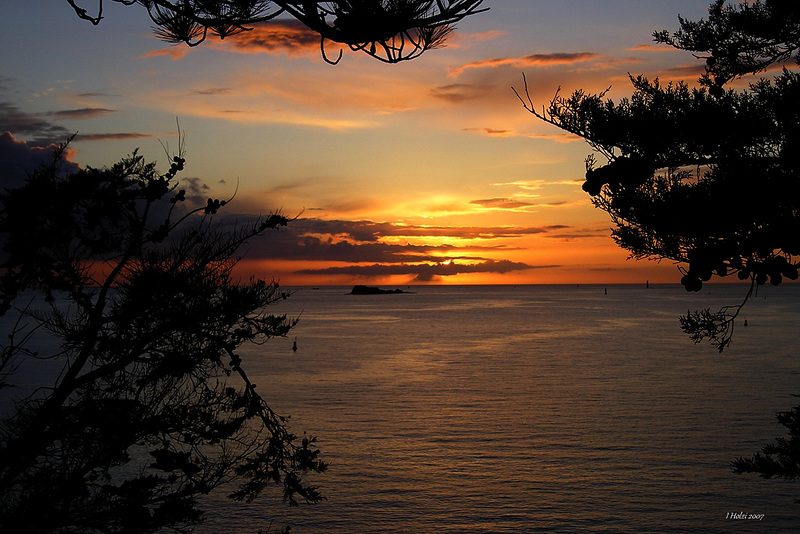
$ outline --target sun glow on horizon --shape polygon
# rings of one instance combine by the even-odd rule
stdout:
[[[70,160],[99,168],[111,164],[137,146],[150,161],[164,161],[163,142],[178,115],[186,141],[186,180],[204,196],[235,197],[222,216],[242,221],[277,210],[293,219],[288,227],[253,240],[237,270],[307,285],[352,284],[362,281],[386,283],[588,283],[642,278],[678,280],[673,266],[631,261],[609,238],[610,221],[581,190],[589,146],[527,113],[511,88],[522,89],[524,72],[534,105],[546,105],[561,86],[565,95],[578,88],[597,93],[611,86],[613,98],[629,94],[628,71],[669,78],[703,67],[686,54],[648,45],[653,30],[676,26],[676,14],[704,16],[706,5],[686,1],[648,4],[647,9],[630,9],[627,3],[586,4],[579,15],[555,3],[543,19],[536,3],[495,0],[490,11],[461,21],[448,46],[406,63],[385,65],[351,52],[335,67],[321,60],[318,40],[309,40],[298,25],[282,20],[221,42],[214,41],[195,48],[166,47],[150,36],[146,20],[132,16],[137,10],[110,3],[104,21],[91,31],[65,13],[45,15],[22,4],[6,12],[0,26],[9,42],[19,43],[18,52],[0,58],[4,74],[0,104],[9,110],[5,126],[16,139],[43,145],[62,142],[74,131],[83,133],[70,148]],[[25,29],[42,28],[35,36]]]

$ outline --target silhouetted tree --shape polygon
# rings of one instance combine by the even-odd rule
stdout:
[[[706,61],[707,72],[699,79],[703,85],[710,87],[715,95],[722,94],[724,85],[733,79],[750,74],[764,72],[789,61],[798,59],[797,53],[800,48],[800,7],[791,0],[760,0],[729,5],[723,0],[716,0],[710,5],[708,19],[693,21],[679,17],[681,29],[674,33],[664,30],[653,33],[655,40],[682,50],[690,51],[697,57]]]
[[[525,86],[524,107],[539,118],[586,140],[605,162],[591,155],[587,158],[584,190],[591,195],[595,205],[612,215],[614,240],[637,258],[668,259],[678,262],[683,275],[681,282],[688,291],[697,291],[713,276],[735,276],[752,282],[743,303],[716,311],[691,312],[681,318],[682,327],[696,343],[707,337],[721,351],[730,344],[735,318],[757,285],[797,279],[800,250],[800,181],[798,177],[800,146],[800,79],[797,71],[788,70],[790,58],[796,63],[800,37],[800,3],[785,1],[758,1],[729,7],[721,0],[710,5],[708,20],[696,22],[680,19],[681,30],[673,34],[663,31],[654,34],[657,41],[695,52],[706,61],[707,70],[698,87],[631,76],[633,95],[615,102],[605,97],[607,92],[592,95],[579,89],[567,98],[558,93],[542,111],[535,108]],[[745,91],[724,88],[733,79],[781,64],[785,67],[775,78],[753,81]]]
[[[734,473],[755,473],[766,479],[777,478],[792,480],[800,478],[800,405],[787,412],[781,412],[777,414],[778,422],[789,430],[789,438],[777,437],[775,443],[765,445],[760,452],[756,453],[750,458],[738,458],[731,463]]]
[[[225,231],[214,216],[227,202],[211,198],[192,209],[186,190],[177,188],[176,175],[185,167],[182,151],[174,157],[170,170],[163,174],[136,153],[105,169],[88,168],[63,176],[59,169],[63,148],[51,162],[30,175],[24,186],[0,194],[0,234],[3,244],[0,266],[0,309],[11,326],[0,356],[0,391],[10,400],[16,380],[37,372],[31,367],[58,368],[57,379],[32,392],[19,388],[13,407],[4,402],[0,434],[0,532],[151,532],[190,525],[203,518],[195,500],[224,484],[231,484],[232,498],[250,501],[274,483],[282,487],[286,502],[319,501],[319,491],[301,481],[301,473],[324,471],[312,438],[298,438],[288,431],[284,418],[273,412],[251,383],[237,349],[244,343],[259,343],[286,334],[296,321],[267,312],[268,306],[289,296],[276,283],[256,280],[240,284],[231,276],[239,248],[248,240],[287,224],[287,217],[274,213],[251,225]],[[30,343],[36,340],[51,339],[45,350]]]
[[[381,61],[392,63],[415,58],[427,50],[442,46],[455,23],[468,16],[486,10],[479,7],[484,0],[342,0],[338,1],[228,0],[109,0],[126,5],[138,4],[145,8],[156,27],[156,34],[169,42],[182,43],[194,46],[204,41],[209,34],[224,38],[247,30],[255,24],[270,21],[283,14],[291,15],[321,37],[321,50],[325,60],[335,64],[342,57],[332,61],[325,55],[324,44],[326,40],[346,45],[355,51],[361,51]],[[80,18],[98,24],[103,17],[103,0],[93,13],[77,5],[76,0],[67,0]]]

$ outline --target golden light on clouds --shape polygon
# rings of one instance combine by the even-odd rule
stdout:
[[[384,65],[348,50],[338,66],[327,65],[320,56],[320,38],[292,20],[276,20],[223,40],[211,40],[196,48],[160,44],[130,18],[109,18],[95,30],[114,36],[109,42],[84,29],[82,54],[71,54],[69,64],[51,50],[67,50],[73,36],[66,32],[49,35],[18,33],[20,58],[7,57],[0,92],[5,128],[44,147],[80,130],[81,136],[69,156],[85,165],[106,166],[139,145],[150,160],[164,160],[163,142],[178,117],[187,137],[187,176],[225,195],[237,191],[231,214],[240,220],[278,208],[297,220],[254,247],[242,266],[262,276],[273,273],[285,283],[350,284],[357,280],[404,283],[585,283],[589,280],[623,280],[661,269],[664,281],[676,280],[672,267],[629,262],[609,237],[610,221],[580,189],[590,148],[579,139],[538,120],[524,110],[511,88],[521,89],[524,72],[536,107],[547,105],[560,86],[564,95],[581,88],[596,93],[611,86],[613,98],[630,94],[628,72],[666,79],[694,79],[703,71],[703,62],[660,45],[646,44],[653,30],[675,26],[678,10],[688,14],[699,6],[688,2],[648,4],[648,9],[626,9],[627,3],[586,4],[586,13],[575,14],[552,2],[543,18],[540,2],[497,1],[490,11],[460,23],[445,47],[400,65]],[[10,33],[32,25],[1,21]]]

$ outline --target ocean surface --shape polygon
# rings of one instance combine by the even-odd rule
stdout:
[[[330,471],[308,479],[328,497],[323,503],[292,508],[281,505],[277,491],[246,507],[211,498],[209,520],[200,532],[275,532],[289,524],[293,534],[367,533],[800,532],[800,483],[731,473],[730,462],[738,456],[748,456],[786,432],[774,415],[800,403],[800,359],[800,284],[761,288],[742,313],[731,347],[721,354],[708,344],[694,345],[679,328],[678,317],[689,309],[738,304],[747,289],[742,285],[707,285],[700,294],[688,294],[679,286],[422,286],[406,288],[410,294],[348,296],[349,288],[302,288],[273,311],[301,317],[291,336],[241,351],[245,363],[260,392],[277,412],[290,416],[293,432],[315,434]],[[734,519],[742,513],[761,518]],[[296,335],[298,351],[290,350]]]

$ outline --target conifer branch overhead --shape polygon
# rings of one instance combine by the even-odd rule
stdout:
[[[154,31],[159,38],[171,43],[184,43],[190,46],[199,45],[211,35],[221,39],[247,31],[257,24],[268,22],[281,15],[291,16],[319,35],[322,41],[322,56],[330,63],[337,63],[339,59],[331,60],[325,50],[325,43],[329,42],[345,46],[384,62],[393,63],[414,59],[426,51],[444,46],[445,41],[456,23],[468,16],[486,11],[482,6],[483,0],[351,0],[329,1],[239,0],[99,0],[94,12],[77,4],[77,0],[66,0],[78,17],[98,25],[103,17],[103,2],[109,1],[128,6],[136,4],[144,7],[155,26]]]

